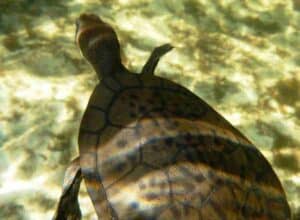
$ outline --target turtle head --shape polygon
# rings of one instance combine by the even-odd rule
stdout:
[[[104,22],[97,16],[93,14],[81,14],[76,23],[76,32],[75,36],[76,42],[80,49],[83,56],[89,61],[96,71],[99,77],[101,78],[119,71],[123,67],[121,63],[120,50],[120,45],[116,34],[112,27],[108,24]]]

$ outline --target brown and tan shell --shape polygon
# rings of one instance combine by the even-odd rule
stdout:
[[[138,75],[132,75],[130,79],[122,76],[110,80],[97,86],[92,95],[82,121],[79,138],[81,166],[90,194],[99,217],[110,220],[113,215],[117,219],[279,219],[286,219],[289,214],[288,206],[280,182],[269,164],[257,149],[222,117],[203,101],[187,90],[167,80],[156,77],[145,80]]]

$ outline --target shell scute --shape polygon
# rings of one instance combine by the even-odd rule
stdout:
[[[80,130],[79,135],[78,142],[80,146],[82,146],[81,150],[80,148],[80,153],[94,153],[96,150],[98,143],[99,139],[98,132],[97,134],[94,132],[84,130]]]
[[[145,146],[141,149],[142,155],[142,161],[147,164],[153,167],[157,168],[164,167],[170,164],[174,163],[174,155],[179,151],[176,145],[172,144],[166,145],[164,139],[158,139],[153,138],[153,140],[148,140],[148,142],[146,146]],[[159,155],[156,153],[160,151]]]
[[[123,88],[134,87],[142,87],[143,85],[143,83],[141,79],[139,74],[132,73],[130,74],[119,74],[115,76],[115,80],[116,80],[121,84]]]
[[[98,108],[98,109],[102,109],[105,112],[111,102],[112,98],[113,99],[115,92],[114,90],[108,87],[104,84],[101,83],[97,85],[92,94],[89,101],[88,106],[88,107],[91,105]]]
[[[122,87],[121,83],[119,81],[116,77],[105,77],[105,78],[101,80],[101,84],[102,84],[107,88],[112,91],[116,92],[120,90]]]
[[[101,109],[100,109],[96,106],[89,106],[86,110],[83,118],[82,119],[81,125],[81,129],[86,130],[95,131],[93,132],[98,132],[104,127],[106,122],[105,117],[106,119],[106,113]],[[95,123],[95,120],[97,120],[97,123]]]
[[[135,137],[135,133],[134,129],[128,128],[123,128],[121,132],[117,132],[121,129],[116,127],[107,127],[102,136],[100,136],[99,147],[97,152],[98,164],[98,172],[102,174],[103,179],[103,183],[105,187],[115,183],[119,179],[123,177],[126,173],[135,168],[137,163],[138,163],[139,157],[137,142],[139,140]],[[116,136],[111,140],[110,135]],[[122,143],[122,146],[119,144]]]
[[[163,83],[163,79],[159,77],[151,75],[140,75],[139,77],[142,82],[143,87],[152,88],[162,88]]]
[[[100,136],[98,144],[98,148],[102,150],[106,149],[105,148],[101,146],[106,146],[110,144],[114,139],[110,138],[112,137],[116,137],[116,136],[119,132],[122,129],[125,133],[125,127],[119,127],[111,125],[107,125],[104,130],[99,134]],[[110,153],[109,151],[105,152],[105,153],[109,154]],[[132,136],[127,136],[130,137]],[[115,146],[114,144],[113,146]],[[107,156],[106,154],[105,156]],[[126,130],[127,132],[127,129]]]
[[[125,126],[131,122],[145,116],[145,115],[150,113],[153,109],[162,109],[162,105],[157,98],[153,98],[152,91],[148,89],[144,88],[134,88],[132,89],[128,89],[123,91],[118,97],[112,105],[110,109],[109,116],[110,121],[114,124],[119,125]],[[121,115],[120,113],[120,108],[124,111]]]

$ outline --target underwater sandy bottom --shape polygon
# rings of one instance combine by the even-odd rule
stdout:
[[[51,219],[60,192],[64,172],[68,162],[78,154],[77,137],[79,123],[90,94],[97,81],[95,74],[81,56],[74,43],[74,21],[81,12],[94,12],[113,25],[117,32],[123,48],[124,62],[132,71],[140,71],[152,48],[164,43],[172,43],[176,48],[163,58],[159,64],[156,74],[180,83],[204,99],[244,133],[263,153],[272,164],[286,191],[293,213],[300,218],[300,56],[300,2],[283,0],[218,1],[198,0],[182,0],[150,1],[146,0],[94,1],[85,0],[40,2],[10,0],[0,4],[0,192],[0,219],[16,220],[29,219]],[[81,208],[85,219],[96,219],[95,215],[83,183],[80,195]]]

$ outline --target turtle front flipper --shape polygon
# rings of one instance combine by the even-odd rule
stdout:
[[[158,63],[159,59],[172,49],[173,49],[173,46],[170,44],[165,44],[155,48],[148,59],[142,70],[141,74],[146,75],[153,75],[154,73],[154,71]]]
[[[58,203],[58,204],[53,220],[80,220],[81,218],[81,213],[78,202],[78,194],[82,177],[80,166],[80,158],[78,157],[71,162],[66,171],[64,179],[63,187],[63,191]]]

